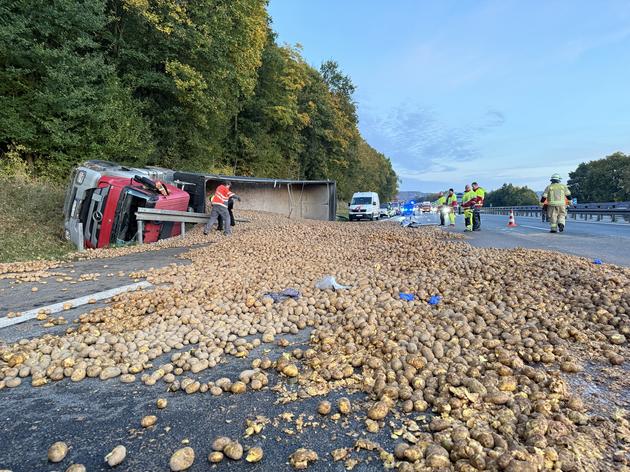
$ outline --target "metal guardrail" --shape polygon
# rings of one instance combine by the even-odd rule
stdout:
[[[181,225],[181,236],[185,235],[185,223],[203,223],[207,222],[209,215],[202,213],[187,212],[183,211],[167,210],[144,208],[137,208],[136,217],[138,224],[137,240],[139,244],[143,243],[144,222],[147,221],[172,222],[179,222]]]
[[[207,222],[210,215],[205,213],[200,213],[170,210],[165,210],[145,208],[139,207],[135,215],[138,224],[137,239],[138,244],[143,244],[144,221],[169,222],[177,222],[181,224],[181,237],[186,233],[185,223],[204,224]],[[240,218],[235,218],[235,222],[247,223],[251,220]]]
[[[580,204],[567,208],[568,217],[574,220],[598,222],[630,223],[630,202],[615,202],[613,203],[594,203]],[[489,214],[509,215],[511,209],[514,211],[515,216],[534,217],[541,217],[542,208],[539,206],[515,206],[511,207],[483,207],[481,212]]]

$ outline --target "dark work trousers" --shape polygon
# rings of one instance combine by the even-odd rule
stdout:
[[[443,226],[445,225],[445,214],[441,211],[443,210],[439,209],[440,219],[440,225]]]
[[[214,204],[212,207],[209,219],[204,228],[204,234],[207,234],[219,217],[226,219],[230,218],[228,210],[225,206]],[[231,235],[231,225],[225,225],[224,232],[225,235]]]
[[[481,223],[480,209],[478,208],[474,208],[473,211],[473,231],[480,231]]]
[[[233,204],[232,200],[229,200],[228,205],[228,211],[230,219],[230,226],[235,226],[235,221],[233,213]],[[223,228],[223,219],[221,215],[219,215],[218,220],[218,225],[217,230],[221,231]]]
[[[548,221],[549,220],[547,211],[548,207],[547,205],[543,205],[541,212],[542,216],[542,221],[543,223]]]

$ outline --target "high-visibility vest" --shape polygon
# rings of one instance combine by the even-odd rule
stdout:
[[[454,193],[453,195],[448,195],[446,198],[446,203],[448,206],[457,207],[457,197]]]
[[[436,200],[437,205],[445,205],[446,203],[446,198],[445,196],[441,196]]]
[[[547,199],[548,205],[557,206],[561,206],[566,205],[566,200],[570,195],[568,188],[564,184],[558,183],[552,183],[543,191],[543,197]]]
[[[483,188],[479,187],[477,189],[472,191],[475,193],[475,207],[479,208],[483,206],[484,201],[485,197],[485,191]]]
[[[212,205],[220,205],[226,207],[228,202],[229,198],[235,194],[228,189],[225,185],[219,185],[216,190],[211,200]]]
[[[474,191],[470,190],[470,191],[465,192],[462,199],[462,203],[464,207],[468,209],[472,209],[475,203],[476,199],[476,194]]]

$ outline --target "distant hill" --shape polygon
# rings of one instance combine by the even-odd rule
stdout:
[[[429,193],[418,191],[399,191],[397,197],[398,200],[402,200],[405,201],[413,199],[419,196],[418,200],[422,200],[426,198],[426,196],[431,195],[431,193]]]

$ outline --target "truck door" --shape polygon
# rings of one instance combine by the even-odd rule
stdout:
[[[109,185],[108,187],[97,188],[93,191],[88,210],[84,230],[85,240],[89,242],[92,248],[98,247],[98,242],[103,216],[103,212],[110,189]]]

